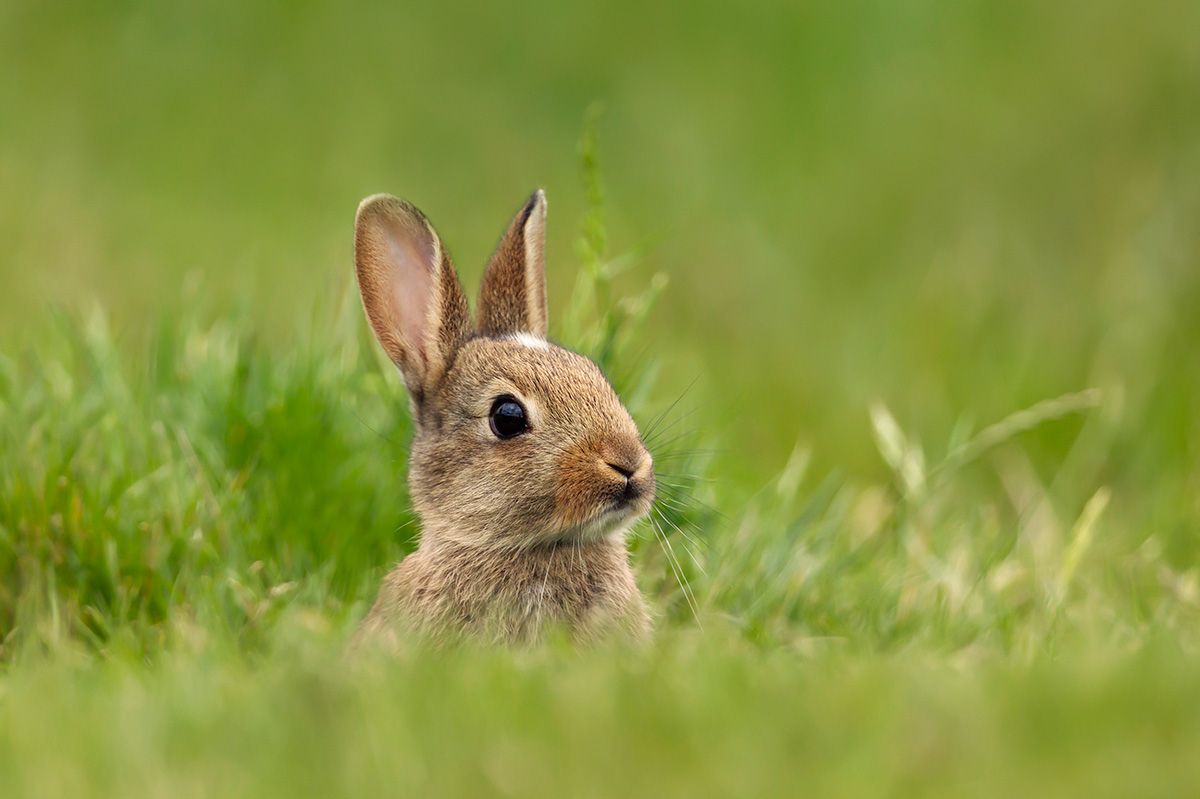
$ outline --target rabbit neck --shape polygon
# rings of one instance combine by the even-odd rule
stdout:
[[[508,547],[467,543],[441,536],[425,535],[419,548],[431,564],[438,564],[439,571],[453,574],[463,579],[476,578],[484,585],[536,577],[543,580],[563,580],[579,574],[603,573],[609,569],[629,569],[627,552],[621,537],[560,541],[521,547]]]
[[[549,629],[562,629],[579,640],[598,638],[604,630],[640,624],[644,609],[622,540],[603,539],[569,545],[562,544],[516,549],[484,549],[442,540],[426,543],[411,557],[414,595],[426,597],[416,615],[443,628],[456,628],[474,638],[512,642],[541,640]]]

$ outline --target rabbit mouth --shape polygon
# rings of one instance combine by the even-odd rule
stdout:
[[[647,511],[640,499],[621,498],[615,500],[608,506],[601,509],[588,521],[573,525],[561,532],[557,537],[557,542],[580,544],[621,538],[631,525]]]

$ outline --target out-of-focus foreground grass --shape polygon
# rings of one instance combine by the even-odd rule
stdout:
[[[7,789],[35,795],[352,793],[561,795],[867,793],[1164,793],[1198,779],[1195,668],[1200,629],[1200,8],[1190,3],[849,3],[455,7],[443,4],[37,4],[20,0],[0,7],[0,720],[0,771]],[[368,335],[350,285],[350,226],[356,201],[375,190],[404,194],[431,215],[470,286],[508,217],[535,184],[551,195],[549,278],[555,335],[601,359],[645,429],[653,425],[664,495],[632,546],[645,589],[661,613],[659,642],[649,653],[426,653],[395,664],[345,662],[340,649],[387,566],[411,547],[414,528],[403,485],[407,419],[399,381]],[[585,134],[583,182],[576,143],[596,98],[607,201],[602,203],[592,127]]]

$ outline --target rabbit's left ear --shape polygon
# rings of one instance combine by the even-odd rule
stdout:
[[[543,337],[547,334],[546,293],[544,271],[546,199],[543,191],[537,190],[513,220],[500,242],[483,276],[478,303],[478,328],[483,335],[494,336],[522,333]]]
[[[472,335],[469,309],[452,263],[430,223],[415,206],[389,195],[375,195],[361,202],[355,222],[355,267],[363,303],[370,325],[388,356],[399,368],[416,410],[420,410],[430,392],[436,389],[452,363],[458,350]]]

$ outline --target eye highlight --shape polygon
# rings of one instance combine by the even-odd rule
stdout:
[[[529,429],[525,411],[521,404],[514,398],[504,394],[494,400],[489,416],[489,424],[493,433],[500,439],[509,439]]]

